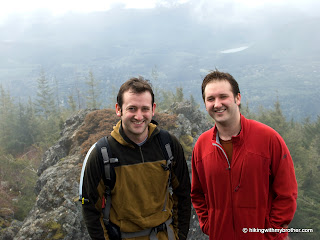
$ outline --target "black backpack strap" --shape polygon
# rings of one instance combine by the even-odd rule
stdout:
[[[166,160],[167,161],[166,166],[163,166],[164,170],[171,170],[171,169],[173,162],[173,155],[172,150],[173,148],[172,139],[168,131],[163,130],[161,129],[158,135],[158,136],[160,143],[161,148]]]
[[[103,220],[105,224],[105,225],[109,225],[109,219],[111,204],[111,191],[115,185],[116,177],[114,170],[114,164],[119,162],[117,158],[113,158],[111,150],[108,141],[107,137],[102,137],[96,144],[97,149],[98,153],[98,156],[101,161],[100,161],[103,165],[103,169],[102,173],[105,185],[105,190],[106,204],[103,213]]]
[[[165,171],[170,171],[169,174],[167,186],[167,193],[171,192],[172,192],[171,179],[172,173],[172,166],[174,157],[173,156],[172,150],[173,148],[172,139],[169,133],[169,132],[166,131],[161,129],[158,135],[158,136],[160,143],[161,148],[166,160],[166,165],[163,164],[162,166]],[[168,194],[166,194],[166,196],[163,207],[163,211],[166,211],[166,206],[167,202]]]

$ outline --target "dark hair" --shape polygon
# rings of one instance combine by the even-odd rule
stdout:
[[[227,73],[221,72],[216,69],[215,71],[212,71],[208,74],[207,74],[203,80],[202,85],[202,95],[204,102],[205,100],[205,94],[204,92],[206,87],[208,83],[215,81],[227,81],[230,83],[232,90],[234,96],[237,96],[238,93],[240,93],[239,87],[237,82],[233,77],[231,74]]]
[[[131,78],[121,85],[117,97],[117,102],[120,107],[121,108],[122,108],[123,102],[123,95],[125,92],[130,90],[131,91],[134,93],[142,93],[146,91],[150,92],[150,93],[152,97],[152,106],[154,103],[154,95],[151,84],[149,81],[140,76],[137,78],[135,77]]]

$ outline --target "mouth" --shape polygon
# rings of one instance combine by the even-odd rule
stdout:
[[[134,121],[133,124],[138,125],[142,125],[145,121]]]
[[[218,109],[214,110],[214,112],[219,113],[224,113],[222,112],[226,111],[226,109]]]

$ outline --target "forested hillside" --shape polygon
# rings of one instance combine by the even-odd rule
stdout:
[[[22,221],[27,215],[34,203],[36,196],[33,190],[38,177],[37,173],[41,157],[45,151],[57,141],[65,121],[67,117],[79,111],[82,105],[99,109],[99,104],[93,100],[97,90],[93,76],[88,81],[89,88],[87,97],[82,99],[84,105],[79,104],[79,99],[70,97],[67,107],[60,106],[54,97],[53,90],[49,88],[44,74],[38,80],[38,94],[36,99],[23,102],[12,98],[4,88],[0,88],[0,182],[0,223],[1,231],[8,227],[13,220]],[[315,121],[311,121],[306,118],[303,122],[287,121],[283,114],[280,101],[275,101],[273,109],[266,109],[262,107],[257,111],[252,111],[249,106],[244,104],[241,111],[247,117],[263,122],[277,130],[285,140],[292,155],[299,187],[298,208],[293,221],[290,226],[294,228],[313,228],[313,233],[307,233],[292,234],[291,239],[318,239],[320,230],[320,158],[320,115]],[[190,111],[198,110],[199,106],[194,100],[193,96],[184,97],[183,88],[178,88],[174,91],[156,89],[157,95],[161,97],[158,103],[158,110],[174,116],[178,115],[175,105],[188,100],[191,105]],[[194,142],[192,134],[180,137],[189,160]],[[213,124],[208,117],[208,123]],[[195,117],[194,121],[198,121]]]

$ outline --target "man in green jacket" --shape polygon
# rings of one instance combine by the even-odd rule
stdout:
[[[85,167],[82,191],[83,197],[89,200],[83,204],[83,216],[91,239],[128,239],[151,240],[155,239],[162,240],[185,240],[188,234],[191,210],[189,174],[182,147],[176,138],[171,133],[173,162],[171,171],[165,168],[167,163],[158,136],[160,130],[152,120],[156,106],[152,89],[149,83],[141,77],[130,79],[121,86],[117,97],[116,114],[120,119],[108,139],[109,145],[113,156],[119,160],[119,164],[114,166],[115,184],[111,192],[110,224],[106,227],[102,219],[102,209],[105,204],[104,192],[105,186],[102,175],[103,165],[99,159],[97,146],[93,146],[87,154],[88,159]],[[169,184],[173,191],[168,191]]]

